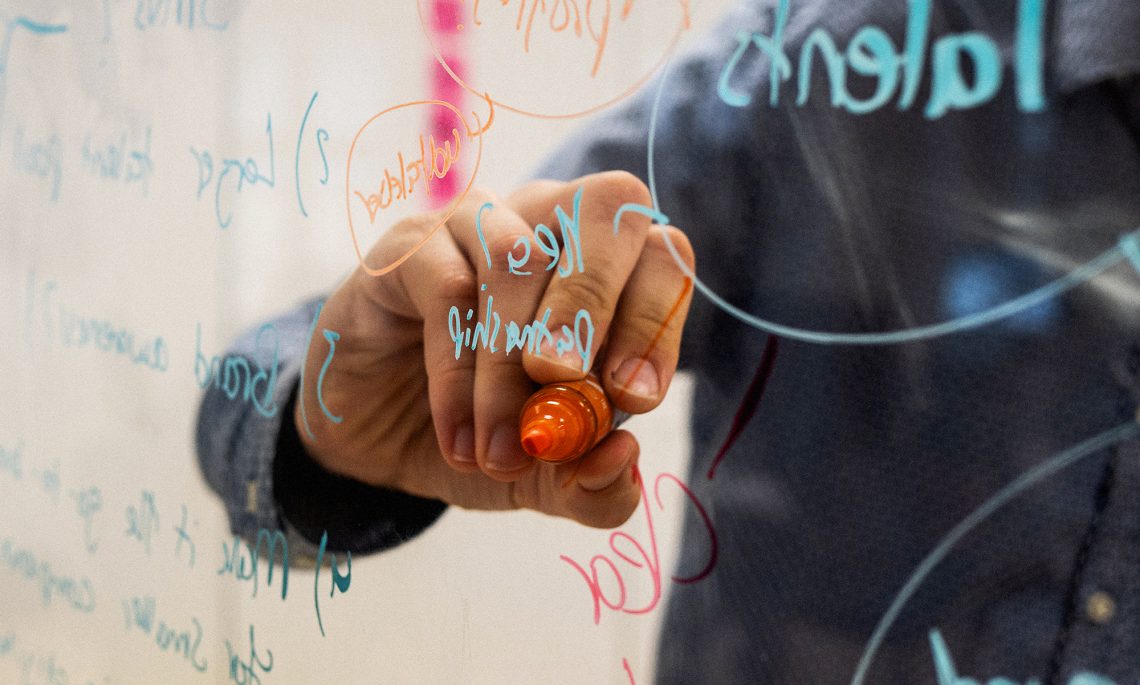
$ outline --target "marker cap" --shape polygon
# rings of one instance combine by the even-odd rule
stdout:
[[[530,455],[540,460],[555,463],[573,460],[583,455],[607,434],[613,426],[613,411],[600,385],[592,377],[581,380],[546,385],[528,399],[520,415],[520,432],[522,448]]]

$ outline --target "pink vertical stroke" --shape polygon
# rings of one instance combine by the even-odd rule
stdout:
[[[456,75],[462,79],[467,79],[466,59],[460,26],[464,23],[463,12],[464,0],[430,0],[430,21],[431,43],[435,45],[440,55]],[[426,129],[439,142],[452,139],[452,128],[459,128],[462,153],[450,170],[443,178],[433,180],[429,203],[433,209],[446,205],[461,191],[464,174],[463,163],[470,141],[466,138],[464,124],[457,120],[454,113],[442,107],[429,107]],[[451,103],[459,112],[464,112],[464,90],[432,55],[428,66],[429,88],[429,100],[437,100]]]

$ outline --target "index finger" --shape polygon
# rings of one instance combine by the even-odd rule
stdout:
[[[637,213],[625,213],[618,231],[614,231],[614,217],[625,204],[647,204],[650,200],[648,190],[640,180],[626,172],[603,172],[563,184],[544,182],[530,186],[509,198],[513,210],[534,228],[535,240],[552,259],[546,269],[554,271],[536,311],[542,316],[550,312],[548,328],[552,335],[538,352],[530,351],[524,357],[525,370],[536,382],[545,383],[584,377],[594,364],[597,354],[608,334],[623,291],[638,262],[649,227],[649,218]],[[545,245],[539,238],[546,235]]]

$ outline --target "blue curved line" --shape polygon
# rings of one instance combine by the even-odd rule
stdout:
[[[1017,495],[1057,472],[1105,448],[1140,434],[1140,416],[1137,421],[1130,421],[1093,437],[1057,454],[1026,472],[1001,489],[954,527],[922,561],[905,583],[874,630],[856,669],[850,685],[861,685],[873,659],[886,634],[906,604],[933,569],[946,557],[957,542],[978,525]]]
[[[13,20],[11,25],[23,27],[33,33],[43,35],[61,33],[66,32],[69,28],[67,24],[48,24],[31,20],[21,16]]]
[[[711,301],[726,312],[744,323],[771,334],[812,343],[831,345],[874,345],[897,344],[939,337],[982,327],[1032,308],[1090,280],[1123,260],[1122,248],[1116,247],[1049,284],[1002,304],[983,311],[936,324],[895,331],[875,333],[834,333],[815,331],[791,327],[761,319],[727,302],[701,281],[683,261],[670,240],[667,232],[662,231],[667,247],[678,267],[693,280],[694,286]]]
[[[1126,259],[1140,272],[1140,228],[1121,238],[1117,246],[1052,283],[996,307],[940,324],[886,333],[858,334],[829,333],[793,328],[760,319],[728,303],[702,282],[680,257],[666,231],[662,231],[668,249],[680,269],[693,280],[694,286],[717,306],[744,323],[776,335],[823,344],[882,344],[906,342],[977,328],[1024,311],[1089,280]],[[906,604],[933,569],[944,559],[959,540],[1017,495],[1057,472],[1107,447],[1140,434],[1140,414],[1137,419],[1102,433],[1056,455],[1026,472],[1004,487],[955,526],[922,561],[905,583],[872,633],[850,684],[861,685],[881,643]],[[647,148],[647,180],[655,214],[661,215],[654,165],[656,132],[662,94],[672,66],[671,56],[663,69],[651,109]],[[640,212],[652,218],[654,214]]]
[[[16,29],[23,28],[33,34],[40,35],[60,34],[69,30],[68,24],[50,24],[34,21],[23,16],[19,16],[10,20],[6,14],[0,13],[0,20],[4,26],[3,36],[0,40],[0,130],[2,127],[6,112],[7,78],[8,64],[11,46]]]
[[[662,231],[668,250],[682,272],[692,280],[695,287],[715,304],[742,322],[774,335],[821,344],[841,344],[864,345],[901,343],[947,335],[980,327],[1025,311],[1085,282],[1118,263],[1127,255],[1140,272],[1140,242],[1134,232],[1120,241],[1120,245],[1062,277],[1038,289],[986,310],[937,324],[891,332],[873,333],[829,333],[793,328],[758,318],[727,302],[700,280],[681,258],[666,231]],[[628,211],[639,213],[660,224],[668,223],[668,217],[657,210],[633,203],[626,203],[615,213],[613,233],[617,234],[621,217]]]
[[[670,221],[666,215],[654,209],[635,203],[627,203],[622,205],[614,215],[613,226],[613,234],[617,235],[619,231],[621,217],[628,211],[640,214],[659,224],[666,224]]]
[[[1119,242],[1119,246],[1134,268],[1140,273],[1140,230],[1131,233],[1121,238]]]
[[[309,217],[303,203],[299,178],[299,167],[302,142],[305,128],[312,108],[318,95],[319,91],[315,91],[309,103],[303,118],[298,135],[295,158],[295,184],[298,203],[302,214],[305,218]]]
[[[671,52],[663,67],[658,86],[651,109],[647,145],[647,175],[648,185],[654,209],[660,212],[660,204],[656,187],[655,168],[655,145],[658,116],[662,94],[672,66],[673,55]]]
[[[324,171],[324,175],[320,181],[321,185],[327,185],[329,178],[329,167],[327,157],[324,148],[324,143],[329,140],[329,134],[327,130],[323,128],[319,128],[316,133],[317,143],[322,159]]]
[[[484,211],[494,208],[494,204],[488,201],[483,203],[477,211],[476,218],[476,231],[487,261],[488,270],[492,268],[492,261],[482,227],[482,219]]]
[[[327,418],[335,424],[340,424],[343,420],[343,416],[333,415],[324,402],[322,390],[326,374],[335,354],[335,342],[340,339],[340,334],[334,331],[327,329],[323,329],[323,334],[330,347],[329,351],[319,373],[317,384],[317,397],[319,406]]]
[[[319,317],[324,305],[323,301],[318,303],[316,309],[306,342],[305,349],[302,359],[299,378],[299,385],[297,398],[304,428],[310,440],[317,440],[310,426],[305,409],[304,396],[305,369],[313,335],[315,333]]]
[[[696,276],[695,272],[687,266],[674,247],[667,232],[662,231],[668,249],[677,265],[685,275],[692,279],[694,287],[714,304],[741,322],[770,334],[811,343],[830,345],[884,345],[918,341],[978,328],[1015,315],[1051,299],[1093,278],[1127,258],[1140,273],[1140,227],[1121,239],[1117,246],[1060,278],[1035,290],[989,309],[941,323],[889,332],[865,333],[841,333],[818,331],[792,327],[759,318],[727,302]],[[663,215],[658,197],[654,166],[656,134],[661,98],[672,64],[671,56],[664,66],[651,110],[647,147],[647,181],[654,207],[637,210],[646,216]]]

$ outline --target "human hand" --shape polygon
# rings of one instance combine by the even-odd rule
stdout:
[[[666,246],[662,230],[691,268],[694,260],[688,241],[676,227],[651,227],[645,215],[626,212],[615,235],[614,215],[625,203],[650,204],[648,191],[637,178],[625,172],[605,172],[566,183],[543,181],[527,185],[505,199],[473,190],[435,233],[443,214],[426,213],[404,220],[386,232],[367,254],[367,264],[385,266],[412,251],[410,258],[384,276],[371,276],[358,267],[324,304],[305,363],[304,387],[293,418],[306,449],[327,470],[362,481],[474,509],[533,509],[599,527],[619,526],[635,511],[640,496],[635,467],[639,454],[637,441],[628,431],[614,430],[578,461],[554,465],[536,461],[521,449],[518,428],[519,409],[540,384],[583,378],[587,361],[617,408],[637,415],[658,406],[676,370],[682,329],[692,292]],[[475,311],[465,328],[485,319],[489,305],[504,328],[511,320],[521,327],[541,320],[548,307],[546,344],[560,339],[563,324],[573,332],[578,311],[587,311],[594,328],[592,340],[567,357],[536,345],[508,351],[501,329],[495,351],[488,345],[466,346],[454,336],[457,312]],[[557,209],[578,223],[580,240],[558,241],[565,254],[547,271],[553,246],[535,232],[540,223],[562,236]],[[322,329],[338,332],[334,358],[327,365]],[[344,418],[338,425],[319,409],[319,400]],[[522,240],[533,246],[525,263]],[[509,270],[508,252],[516,258],[514,274]],[[324,366],[319,398],[316,384]]]

